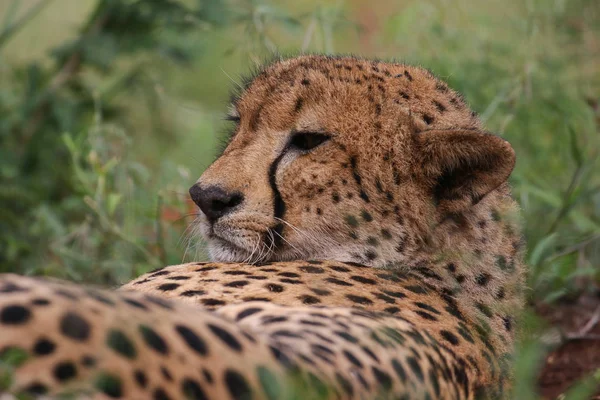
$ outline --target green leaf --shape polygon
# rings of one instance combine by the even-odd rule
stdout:
[[[108,215],[112,217],[114,214],[122,198],[122,194],[113,193],[109,193],[111,194],[108,194],[106,202],[107,206],[107,211]]]
[[[558,233],[555,232],[545,237],[538,242],[533,249],[529,258],[529,264],[533,266],[537,266],[542,262],[543,258],[548,251],[555,243],[558,237]]]

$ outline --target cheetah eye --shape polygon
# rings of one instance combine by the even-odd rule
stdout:
[[[325,134],[312,132],[299,132],[295,133],[290,142],[290,147],[300,150],[307,151],[313,149],[318,146],[330,139],[330,136]]]

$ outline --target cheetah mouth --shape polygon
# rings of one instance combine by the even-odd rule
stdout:
[[[258,222],[256,218],[242,220],[220,221],[211,225],[205,221],[202,233],[208,245],[208,250],[210,258],[214,261],[219,262],[242,262],[252,264],[269,261],[274,257],[277,246],[275,245],[274,234],[271,227],[264,222],[266,218],[262,217]]]

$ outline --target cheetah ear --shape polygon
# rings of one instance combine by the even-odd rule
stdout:
[[[515,165],[515,152],[509,143],[501,138],[492,134],[478,130],[458,129],[451,130],[432,130],[424,131],[415,134],[420,155],[417,160],[417,166],[425,176],[434,199],[440,210],[443,214],[458,213],[477,203],[486,195],[507,180]]]

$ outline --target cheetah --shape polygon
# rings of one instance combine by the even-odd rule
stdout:
[[[196,227],[208,245],[211,262],[169,266],[144,275],[113,292],[51,280],[5,275],[0,279],[0,371],[11,376],[3,390],[12,393],[56,395],[65,393],[86,398],[199,399],[510,399],[511,362],[516,316],[523,303],[523,242],[519,227],[518,209],[507,181],[516,161],[514,151],[506,141],[485,131],[461,96],[424,68],[343,56],[306,55],[269,63],[248,80],[232,102],[229,118],[235,125],[226,148],[189,191],[200,211]]]

